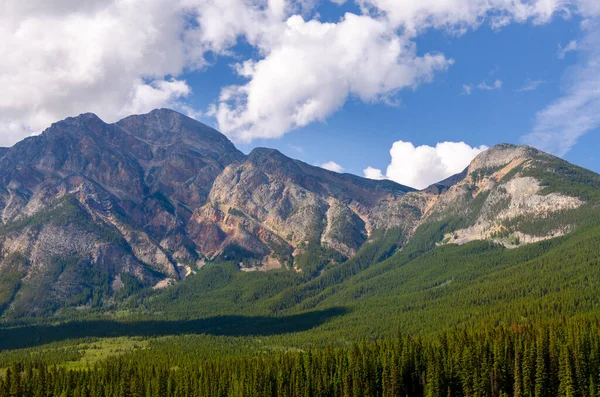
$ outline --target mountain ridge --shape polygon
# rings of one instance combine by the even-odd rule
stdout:
[[[210,262],[233,261],[244,271],[283,269],[314,277],[355,257],[370,245],[385,241],[385,256],[402,249],[421,229],[441,225],[442,238],[436,244],[463,244],[475,240],[489,240],[510,248],[567,234],[584,221],[583,213],[594,204],[600,176],[529,147],[500,144],[477,156],[465,171],[420,191],[388,181],[378,181],[330,171],[289,158],[275,149],[257,148],[245,156],[222,133],[169,109],[157,109],[147,114],[130,116],[110,125],[88,112],[53,124],[40,135],[26,139],[7,149],[0,159],[0,208],[3,220],[0,229],[0,286],[9,292],[0,297],[0,306],[9,315],[49,314],[65,306],[86,308],[106,305],[146,287],[165,288],[197,272]],[[531,233],[531,224],[546,223],[537,235]],[[576,174],[578,178],[574,185],[567,179]]]
[[[171,110],[159,109],[144,115],[130,116],[109,125],[90,112],[54,123],[40,135],[28,138],[7,149],[0,159],[0,206],[4,231],[0,236],[0,275],[11,274],[0,281],[9,294],[0,303],[5,309],[18,314],[43,314],[60,308],[67,296],[67,305],[94,305],[109,302],[123,290],[134,290],[144,286],[164,287],[184,278],[204,265],[207,260],[231,257],[231,252],[242,251],[242,256],[260,268],[271,262],[275,267],[290,266],[293,261],[292,248],[286,241],[263,225],[250,222],[239,222],[227,229],[216,219],[209,219],[205,226],[193,223],[194,212],[207,205],[215,180],[228,166],[249,160],[226,137],[210,127]],[[323,181],[308,176],[312,188],[325,193],[334,176],[329,175]],[[346,210],[340,226],[362,222]],[[298,165],[294,160],[288,159],[296,168],[296,175],[302,176],[309,165]],[[86,273],[95,273],[93,284],[89,284]],[[36,287],[45,293],[44,300],[37,295]],[[358,231],[358,244],[365,240]],[[359,177],[343,177],[355,181]],[[232,217],[228,212],[219,216]]]

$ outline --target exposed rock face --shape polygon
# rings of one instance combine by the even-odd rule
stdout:
[[[499,145],[479,155],[465,171],[418,192],[390,181],[376,181],[328,171],[287,157],[275,150],[259,148],[245,157],[222,133],[175,112],[163,109],[107,124],[91,113],[57,122],[39,136],[28,138],[8,149],[0,149],[0,313],[19,315],[51,312],[70,305],[82,308],[101,305],[144,286],[165,288],[193,273],[212,259],[237,260],[244,271],[266,270],[284,267],[300,271],[294,260],[314,246],[338,259],[351,257],[368,241],[391,227],[400,230],[399,246],[409,240],[420,224],[446,219],[458,219],[462,222],[446,236],[445,243],[463,243],[477,239],[492,239],[509,246],[541,240],[569,232],[571,224],[553,223],[543,233],[531,234],[526,222],[545,220],[585,205],[584,200],[560,191],[547,192],[540,175],[551,170],[556,159],[531,148]],[[560,167],[570,170],[572,166],[560,163]]]
[[[376,228],[384,229],[401,226],[393,219],[381,214],[396,204],[398,216],[408,220],[404,213],[419,211],[406,201],[407,211],[399,205],[411,189],[386,181],[373,181],[346,174],[338,174],[288,158],[276,150],[259,148],[253,151],[244,162],[231,165],[216,179],[207,204],[202,208],[194,212],[188,230],[198,244],[205,244],[203,252],[212,257],[219,255],[232,245],[238,246],[259,256],[269,253],[268,262],[270,267],[275,267],[272,262],[279,261],[279,267],[291,263],[293,254],[299,246],[314,243],[320,244],[351,258]],[[416,225],[416,218],[402,225],[410,230]]]
[[[120,288],[131,289],[137,285],[165,287],[193,272],[209,259],[243,259],[245,268],[262,270],[292,265],[295,248],[308,242],[323,245],[348,257],[356,252],[375,228],[388,228],[393,220],[380,213],[395,205],[398,217],[403,219],[402,198],[411,189],[386,181],[371,181],[349,175],[336,174],[292,160],[273,150],[257,148],[247,158],[224,136],[213,129],[173,111],[162,109],[144,115],[130,116],[114,124],[105,123],[93,114],[85,114],[56,123],[39,136],[28,138],[12,147],[0,151],[0,213],[3,226],[0,232],[0,271],[14,276],[0,286],[12,292],[0,300],[0,311],[40,313],[60,307],[66,301],[73,305],[95,305],[110,299]],[[44,299],[34,299],[35,285],[40,285]],[[412,228],[417,218],[411,218],[403,227]],[[90,284],[85,280],[88,276],[96,280]]]
[[[144,181],[151,192],[159,192],[170,199],[189,207],[196,207],[204,204],[215,179],[227,165],[244,159],[244,155],[222,134],[196,121],[169,110],[161,109],[146,115],[128,117],[115,124],[135,138],[131,153],[138,161],[144,171]],[[145,145],[137,144],[142,141]]]
[[[0,232],[0,269],[17,256],[23,259],[18,272],[23,281],[11,286],[16,291],[10,302],[10,310],[19,311],[19,301],[34,301],[27,292],[28,285],[39,282],[38,277],[49,281],[56,275],[57,279],[47,285],[53,290],[59,287],[70,257],[78,270],[89,267],[107,277],[107,285],[123,286],[122,273],[128,274],[144,285],[153,285],[164,279],[180,279],[179,267],[201,261],[202,255],[184,231],[194,209],[205,203],[215,178],[227,165],[245,158],[223,135],[204,125],[175,112],[162,109],[145,115],[129,117],[115,124],[107,124],[91,113],[57,122],[39,136],[29,138],[0,153],[0,206],[3,228]],[[76,304],[88,304],[97,286],[81,287],[83,280],[69,279],[68,286],[60,295],[47,294],[50,300],[78,298]],[[32,312],[54,305],[43,300],[28,308]],[[105,300],[115,291],[103,291]],[[0,302],[0,309],[8,303]],[[71,222],[79,222],[76,228]]]
[[[509,145],[499,145],[482,153],[475,158],[466,171],[463,179],[453,184],[432,206],[426,217],[430,220],[461,216],[468,220],[464,227],[447,234],[444,241],[448,243],[462,244],[475,240],[491,239],[508,247],[514,247],[520,244],[536,242],[562,235],[568,232],[572,225],[565,225],[533,235],[524,232],[518,229],[526,222],[542,221],[556,214],[581,207],[584,203],[580,198],[568,196],[557,192],[542,194],[543,187],[541,181],[531,176],[524,176],[529,171],[552,171],[546,169],[546,163],[556,158],[529,147],[520,147]]]

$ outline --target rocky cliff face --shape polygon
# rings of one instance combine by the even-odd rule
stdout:
[[[194,209],[205,203],[215,178],[227,165],[245,158],[221,133],[170,110],[157,110],[145,115],[129,117],[115,124],[107,124],[91,113],[56,123],[39,136],[29,138],[8,149],[0,159],[0,207],[3,226],[0,232],[0,272],[7,273],[10,266],[13,280],[5,287],[13,291],[0,300],[0,304],[18,312],[22,300],[32,312],[47,308],[62,299],[72,299],[81,305],[89,305],[97,292],[108,300],[120,289],[138,285],[154,285],[160,281],[180,279],[190,265],[195,267],[204,257],[184,231]],[[74,276],[83,269],[101,272],[98,284],[82,288],[86,281]],[[27,291],[35,289],[42,278],[48,286],[47,299],[35,301]],[[122,280],[124,274],[131,276],[129,285]],[[76,270],[69,270],[67,263],[72,263]],[[15,257],[23,259],[15,265]]]
[[[268,255],[269,267],[280,267],[293,263],[293,257],[307,245],[314,244],[325,246],[347,257],[351,257],[369,238],[373,230],[400,227],[405,228],[408,235],[416,224],[426,202],[410,195],[412,189],[386,181],[373,181],[346,174],[342,175],[287,158],[276,150],[266,149],[255,149],[244,162],[229,165],[216,179],[210,194],[208,203],[194,212],[188,230],[198,244],[205,244],[202,251],[213,257],[227,250],[232,245],[260,256]],[[211,239],[204,239],[206,231],[210,231]]]
[[[511,247],[568,233],[578,221],[571,213],[596,202],[590,196],[582,197],[569,181],[576,178],[579,185],[600,191],[599,175],[572,166],[531,148],[501,145],[479,155],[465,171],[420,192],[389,181],[374,181],[347,174],[335,173],[288,158],[274,149],[256,149],[246,157],[222,134],[196,121],[163,108],[144,115],[132,116],[109,125],[90,113],[56,123],[39,136],[28,138],[10,148],[0,150],[0,312],[16,315],[44,314],[66,307],[84,308],[103,305],[149,285],[159,289],[177,282],[212,260],[235,260],[243,270],[266,270],[283,267],[300,271],[295,259],[317,247],[335,263],[353,256],[366,243],[392,228],[399,230],[398,247],[407,242],[421,224],[441,221],[449,225],[443,243],[463,243],[477,239],[491,239]]]
[[[386,181],[371,181],[349,175],[340,175],[290,159],[273,150],[257,149],[247,156],[238,151],[226,137],[213,129],[173,111],[162,109],[143,115],[131,116],[113,124],[105,123],[93,114],[85,114],[56,123],[39,136],[29,138],[0,153],[0,285],[5,291],[0,297],[0,310],[15,313],[43,313],[65,305],[88,307],[119,297],[119,292],[146,286],[164,287],[197,270],[208,260],[220,259],[237,260],[248,269],[292,268],[297,249],[312,244],[322,245],[346,257],[352,256],[377,228],[387,228],[397,222],[381,213],[392,207],[409,231],[419,217],[402,215],[406,211],[418,213],[423,200],[402,200],[411,189]]]
[[[491,240],[509,247],[540,241],[566,234],[576,226],[576,219],[568,220],[570,213],[586,205],[586,200],[573,194],[577,191],[569,188],[578,181],[568,179],[578,172],[577,168],[557,158],[529,147],[521,147],[510,145],[498,145],[477,156],[463,174],[462,178],[457,181],[442,194],[435,199],[423,221],[429,221],[452,218],[461,220],[458,227],[445,236],[444,243],[462,244],[475,240]],[[597,174],[582,169],[585,180],[600,189],[600,179]],[[569,175],[561,175],[560,169],[567,170]],[[559,181],[567,183],[561,190]]]

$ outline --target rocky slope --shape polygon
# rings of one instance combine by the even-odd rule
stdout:
[[[444,243],[462,244],[475,240],[491,240],[509,247],[540,241],[566,234],[583,220],[576,215],[587,207],[597,205],[595,197],[585,197],[579,193],[587,188],[600,193],[600,175],[571,165],[562,160],[530,147],[503,144],[492,148],[476,157],[457,181],[442,194],[435,198],[423,222],[447,219],[461,220],[445,236]]]
[[[11,305],[11,310],[20,311],[22,306],[31,312],[54,306],[46,302],[72,299],[78,304],[89,305],[98,291],[107,299],[120,289],[180,279],[190,265],[195,266],[203,257],[184,231],[194,209],[204,204],[216,176],[228,165],[245,157],[220,133],[173,111],[158,110],[145,115],[129,117],[115,124],[107,124],[91,113],[56,123],[39,136],[28,138],[8,150],[0,160],[0,205],[3,227],[0,233],[0,272],[7,274],[10,266],[13,281],[4,283],[12,292],[0,300],[0,306]],[[86,280],[64,276],[69,272],[79,273],[88,268],[102,273],[97,284],[84,288]],[[47,299],[35,301],[27,291],[33,290],[40,279],[46,280],[43,290]],[[129,286],[121,280],[124,273],[129,275]],[[71,261],[75,271],[64,264]],[[23,259],[15,264],[14,257]]]
[[[294,257],[312,244],[325,246],[347,257],[351,257],[370,237],[374,230],[384,230],[394,227],[401,227],[407,236],[413,231],[428,201],[409,188],[387,181],[373,181],[346,174],[335,173],[288,158],[276,150],[259,148],[252,151],[246,160],[229,166],[216,179],[210,194],[208,203],[194,212],[188,230],[205,254],[212,257],[225,251],[226,247],[233,245],[240,248],[241,252],[254,254],[260,259],[249,263],[259,263],[266,256],[265,262],[269,268],[291,265]],[[212,238],[205,239],[207,231]]]
[[[28,138],[0,153],[0,209],[2,225],[0,231],[0,309],[13,313],[44,313],[65,305],[86,307],[104,303],[143,286],[165,287],[196,271],[208,260],[222,259],[239,260],[243,267],[261,269],[292,267],[299,248],[311,244],[322,245],[346,257],[352,256],[369,237],[372,230],[402,223],[407,230],[414,228],[423,200],[415,198],[404,203],[403,198],[411,189],[387,181],[375,182],[349,175],[340,175],[292,160],[275,151],[259,149],[245,157],[226,137],[213,129],[173,111],[162,109],[143,115],[130,116],[114,124],[105,123],[93,114],[85,114],[56,123],[39,136]],[[407,205],[413,215],[404,217],[402,205]],[[395,212],[395,220],[384,215],[388,208]]]
[[[367,242],[377,240],[384,230],[395,229],[399,247],[406,243],[420,226],[441,223],[446,234],[442,243],[463,243],[478,239],[490,239],[510,247],[566,234],[584,219],[585,209],[598,203],[599,176],[531,148],[500,145],[480,154],[465,171],[420,192],[389,181],[374,181],[347,174],[334,173],[287,157],[275,150],[259,148],[244,156],[222,133],[173,111],[164,109],[129,117],[110,125],[89,113],[55,123],[40,135],[26,139],[0,152],[0,312],[14,316],[50,313],[64,307],[85,308],[104,305],[144,287],[166,288],[214,260],[234,260],[243,271],[285,268],[303,272],[301,265],[317,251],[322,263],[331,265],[355,255]]]

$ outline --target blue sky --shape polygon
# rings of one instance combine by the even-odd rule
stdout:
[[[389,162],[389,148],[395,140],[409,141],[417,145],[432,145],[445,141],[464,141],[472,146],[489,145],[505,142],[520,144],[522,136],[531,130],[535,114],[561,95],[561,80],[567,68],[576,62],[576,54],[571,53],[562,60],[557,58],[558,45],[577,38],[579,34],[577,21],[557,20],[547,26],[512,25],[498,31],[485,27],[457,38],[438,31],[431,32],[418,40],[417,45],[420,51],[440,51],[455,60],[454,64],[431,83],[400,93],[401,103],[398,107],[379,103],[364,103],[358,99],[352,99],[323,123],[316,123],[297,129],[277,140],[261,139],[239,147],[246,152],[257,146],[274,147],[289,155],[311,163],[322,163],[332,159],[350,172],[360,174],[365,167],[370,165],[385,168]],[[589,134],[565,156],[570,161],[600,171],[600,161],[593,161],[598,141],[597,134]],[[475,91],[470,95],[464,95],[463,84],[491,83],[498,79],[503,82],[502,88],[494,91]],[[532,81],[542,81],[535,90],[517,92]],[[220,68],[222,79],[230,78],[227,68]],[[199,88],[208,82],[199,77]],[[207,103],[215,98],[205,97]]]
[[[290,156],[313,164],[362,175],[367,167],[380,170],[369,177],[388,177],[401,183],[424,186],[463,167],[482,149],[502,142],[532,144],[584,167],[600,171],[598,127],[600,123],[600,30],[598,26],[600,8],[595,0],[533,0],[511,1],[451,0],[446,8],[436,1],[348,0],[224,0],[215,4],[207,0],[174,1],[167,10],[165,0],[115,2],[60,0],[58,6],[32,10],[10,0],[0,32],[6,43],[0,50],[4,60],[13,46],[8,64],[0,68],[0,82],[7,84],[8,99],[0,100],[0,141],[6,146],[31,133],[37,133],[54,120],[86,111],[94,111],[107,121],[159,107],[173,107],[223,131],[246,153],[258,146],[274,147]],[[43,41],[54,34],[58,39],[75,33],[76,40]],[[443,142],[454,142],[454,146],[435,146]]]
[[[257,139],[247,143],[238,143],[238,147],[246,153],[259,146],[273,147],[292,157],[314,164],[321,164],[332,161],[342,166],[344,171],[360,175],[368,165],[384,169],[390,162],[389,150],[392,143],[398,140],[412,142],[415,146],[430,145],[445,141],[463,141],[472,146],[491,146],[503,142],[523,144],[522,137],[531,131],[535,114],[561,95],[561,83],[567,71],[577,63],[577,54],[573,51],[559,58],[560,48],[581,37],[581,17],[574,16],[568,19],[555,17],[548,24],[519,23],[496,29],[486,25],[459,35],[447,31],[431,30],[416,40],[419,53],[441,52],[456,62],[446,71],[437,76],[433,82],[399,93],[400,103],[392,106],[384,103],[366,103],[357,98],[352,98],[324,122],[317,122],[294,130],[278,139]],[[207,108],[218,95],[222,86],[240,81],[231,67],[231,59],[219,58],[217,62],[206,71],[192,73],[184,77],[194,89],[193,107],[202,109]],[[600,159],[596,158],[600,142],[597,133],[586,134],[563,157],[574,163],[600,172]],[[337,21],[346,12],[357,12],[355,5],[338,6],[328,3],[318,10],[322,20]],[[467,96],[463,85],[492,84],[497,80],[503,82],[500,89],[486,91],[474,90]],[[251,49],[241,45],[236,50],[244,58],[253,56]],[[218,124],[210,116],[201,119],[218,128]]]

